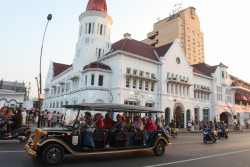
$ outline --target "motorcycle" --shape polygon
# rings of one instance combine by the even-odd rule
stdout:
[[[204,129],[203,138],[203,142],[206,143],[209,141],[213,141],[211,142],[216,143],[217,138],[216,135],[216,131],[214,131],[208,128],[206,128]]]
[[[221,128],[219,129],[218,129],[217,133],[218,139],[223,138],[228,139],[229,135],[229,129],[227,128]]]
[[[239,125],[235,125],[234,128],[235,131],[241,130],[240,126]]]
[[[12,136],[10,137],[8,136],[7,125],[13,123],[13,122],[6,118],[1,118],[0,121],[0,140],[12,140],[16,139],[20,141],[20,142],[24,142],[28,141],[29,138],[31,134],[31,127],[33,126],[29,125],[23,125],[19,128],[15,129],[12,129],[11,134],[12,132]]]
[[[168,127],[165,129],[167,129],[171,137],[172,136],[174,138],[178,137],[177,136],[178,130],[177,128],[172,128]]]

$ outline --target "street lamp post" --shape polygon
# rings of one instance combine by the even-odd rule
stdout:
[[[47,22],[44,33],[42,43],[41,49],[40,60],[40,71],[39,75],[40,79],[40,85],[39,100],[39,114],[38,119],[39,117],[38,122],[38,128],[40,128],[40,120],[41,122],[40,117],[42,106],[42,81],[41,68],[41,64],[43,49],[43,45],[45,37],[46,32],[48,25],[49,21],[52,19],[52,15],[50,13],[47,17]]]

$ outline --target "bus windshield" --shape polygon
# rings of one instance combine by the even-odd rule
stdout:
[[[66,126],[73,126],[77,117],[78,111],[77,111],[73,109],[67,109],[65,113],[65,117],[63,121],[63,125]]]

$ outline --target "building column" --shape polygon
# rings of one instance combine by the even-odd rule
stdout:
[[[150,81],[149,83],[148,81],[148,91],[151,91],[151,86],[152,86]]]
[[[187,128],[186,123],[187,125],[187,120],[186,122],[187,118],[187,114],[185,110],[184,112],[184,128]]]
[[[139,79],[137,79],[136,82],[136,89],[140,90],[139,89]]]
[[[179,95],[182,96],[182,85],[180,85],[179,88]]]
[[[173,94],[176,95],[176,84],[171,85],[173,86]]]
[[[185,97],[186,96],[185,87],[184,85],[183,87],[183,96]]]
[[[179,91],[177,90],[179,90],[179,86],[181,85],[177,84],[176,85],[176,90],[175,88],[176,92],[176,94],[177,96]]]
[[[172,84],[170,82],[169,87],[169,94],[172,94]]]
[[[167,93],[170,94],[170,85],[171,84],[167,83]]]
[[[129,78],[129,88],[132,88],[133,86],[133,79],[131,78]]]

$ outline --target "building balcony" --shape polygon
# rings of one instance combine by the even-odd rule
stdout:
[[[189,81],[185,80],[182,80],[184,79],[180,80],[180,81],[175,78],[168,78],[167,81],[167,83],[173,83],[181,85],[190,87],[191,86],[193,85],[187,82]]]
[[[148,44],[150,45],[154,45],[158,43],[158,40],[157,40],[151,39],[153,40],[148,40]]]
[[[153,82],[157,82],[160,81],[155,78],[157,77],[150,77],[152,78],[148,77],[142,76],[131,74],[125,74],[127,78],[136,78],[141,80],[145,80]]]
[[[65,80],[60,80],[58,83],[58,84],[63,85],[65,85]]]
[[[194,88],[194,92],[198,92],[209,93],[209,94],[213,92],[209,90],[211,89],[203,88]]]
[[[158,31],[152,31],[151,33],[150,31],[147,35],[149,39],[153,39],[154,37],[158,35]]]
[[[72,81],[80,78],[79,73],[78,75],[71,76],[70,75],[69,80],[73,80]]]

